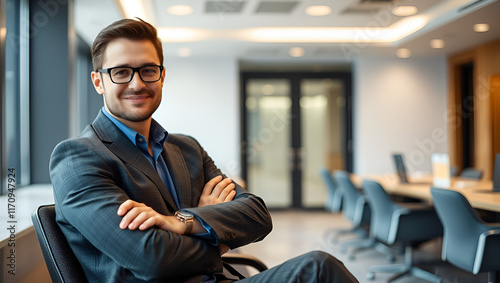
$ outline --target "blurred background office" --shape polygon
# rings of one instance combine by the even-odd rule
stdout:
[[[431,173],[431,154],[440,152],[449,154],[451,164],[460,168],[474,167],[482,170],[484,179],[492,179],[495,152],[500,152],[500,118],[497,109],[500,105],[500,2],[493,0],[347,0],[245,0],[199,0],[185,1],[161,0],[0,0],[1,191],[5,198],[0,207],[6,212],[9,189],[9,169],[15,170],[17,217],[25,210],[30,213],[34,204],[52,201],[48,163],[53,147],[62,140],[76,135],[93,120],[102,105],[102,97],[95,92],[90,81],[91,64],[90,47],[99,30],[118,19],[137,16],[156,25],[163,43],[167,76],[164,86],[162,103],[154,116],[169,132],[189,134],[197,138],[221,169],[233,178],[238,179],[251,191],[263,197],[271,209],[316,209],[324,206],[328,194],[318,169],[343,170],[359,174],[386,174],[395,172],[391,154],[397,152],[404,154],[409,172]],[[18,233],[30,228],[29,220],[20,221]],[[0,217],[7,224],[8,213],[3,211]]]

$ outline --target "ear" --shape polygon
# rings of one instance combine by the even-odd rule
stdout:
[[[164,68],[162,72],[161,79],[161,85],[163,88],[163,84],[166,76],[166,68]]]
[[[104,93],[104,89],[102,79],[99,72],[97,72],[93,71],[91,74],[91,79],[96,92],[102,95]]]

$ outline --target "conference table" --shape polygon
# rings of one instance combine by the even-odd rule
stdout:
[[[397,175],[352,175],[353,182],[357,185],[360,186],[363,179],[373,180],[379,182],[389,194],[424,200],[432,202],[432,198],[430,188],[433,187],[432,176],[424,176],[417,178],[412,178],[409,183],[400,183]],[[450,186],[445,188],[457,191],[463,194],[474,208],[495,212],[500,212],[500,192],[493,191],[493,185],[491,180],[472,180],[455,177],[451,179]]]

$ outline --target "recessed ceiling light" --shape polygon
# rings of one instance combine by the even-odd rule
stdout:
[[[193,12],[193,8],[191,6],[185,5],[173,5],[168,8],[167,11],[170,14],[179,16],[188,15],[192,13]]]
[[[323,16],[328,15],[331,13],[332,9],[328,6],[310,6],[306,8],[306,12],[308,15],[315,16]]]
[[[473,26],[473,30],[476,32],[485,32],[489,31],[490,27],[490,25],[485,23],[478,23]]]
[[[180,48],[178,48],[177,51],[177,55],[180,57],[189,57],[191,54],[192,53],[190,48],[184,47]]]
[[[289,53],[290,56],[295,57],[300,57],[304,56],[305,52],[304,48],[300,47],[292,47],[294,48],[290,48]]]
[[[418,8],[414,6],[397,6],[392,9],[392,12],[394,15],[403,17],[406,16],[410,16],[414,15],[418,12]]]
[[[396,55],[400,58],[407,58],[411,57],[411,53],[412,54],[410,49],[405,48],[401,48],[396,51]]]
[[[445,45],[445,44],[444,40],[440,39],[434,39],[430,41],[430,45],[432,48],[439,49],[443,48]]]

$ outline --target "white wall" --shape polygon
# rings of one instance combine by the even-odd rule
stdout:
[[[444,116],[446,110],[447,90],[447,65],[445,57],[440,57],[401,59],[390,57],[374,57],[362,56],[355,59],[353,68],[354,92],[354,172],[360,174],[374,174],[395,173],[391,155],[394,151],[404,153],[407,169],[411,172],[431,172],[430,155],[435,152],[447,153],[447,143],[446,122]]]
[[[354,95],[354,172],[361,174],[382,174],[395,172],[391,156],[392,152],[402,152],[405,156],[407,165],[410,172],[422,171],[431,172],[430,154],[437,152],[447,152],[446,122],[444,116],[446,110],[447,88],[447,70],[445,57],[401,59],[386,57],[360,56],[353,61]],[[191,135],[197,139],[223,171],[231,177],[240,177],[240,154],[239,73],[237,60],[233,58],[165,58],[168,75],[164,85],[163,102],[154,116],[170,133],[181,133]]]
[[[237,60],[228,58],[165,58],[165,65],[167,69],[167,75],[163,89],[163,98],[162,103],[153,117],[170,133],[180,133],[194,136],[213,159],[218,167],[231,177],[240,177],[239,122],[239,90],[238,83],[239,73]]]

